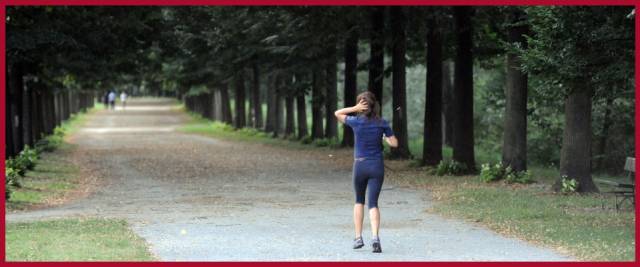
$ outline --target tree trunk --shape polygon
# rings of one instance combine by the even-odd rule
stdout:
[[[295,119],[294,112],[295,114],[294,107],[294,97],[289,94],[285,97],[286,108],[286,112],[285,135],[287,137],[295,135]]]
[[[392,100],[393,116],[393,131],[398,140],[398,148],[391,148],[391,158],[410,158],[411,156],[408,146],[407,114],[406,93],[406,35],[405,31],[406,23],[406,19],[402,7],[398,6],[392,6],[390,11],[392,32],[392,92],[393,96]]]
[[[252,88],[253,110],[253,114],[254,118],[253,123],[253,127],[260,130],[263,126],[263,122],[262,107],[260,96],[260,79],[259,67],[257,63],[253,63],[253,84]]]
[[[345,43],[345,54],[344,93],[344,107],[354,107],[357,93],[357,80],[358,48],[358,30],[353,28],[352,27],[347,37]],[[352,147],[354,143],[353,129],[345,124],[343,124],[343,138],[342,145]]]
[[[330,42],[329,50],[328,55],[329,58],[326,67],[326,94],[325,111],[326,115],[325,138],[337,138],[337,120],[334,113],[337,109],[337,70],[336,45],[334,42]]]
[[[306,112],[306,103],[305,96],[304,92],[302,92],[297,95],[296,99],[297,117],[298,133],[298,137],[299,139],[303,139],[304,137],[308,136],[307,117]]]
[[[313,66],[312,99],[312,133],[311,135],[312,139],[316,139],[323,138],[323,129],[322,106],[323,102],[322,89],[322,84],[323,78],[321,74],[322,72],[318,66]]]
[[[9,84],[7,98],[7,107],[10,107],[11,118],[4,123],[11,126],[12,144],[12,152],[11,156],[15,156],[24,147],[23,126],[24,121],[23,110],[23,67],[19,64],[15,64],[10,70],[10,75],[11,79],[7,81]]]
[[[283,83],[284,78],[283,75],[278,75],[276,78],[275,95],[274,120],[274,127],[272,137],[278,137],[282,129],[283,121],[283,108],[282,101]]]
[[[32,129],[32,97],[31,88],[27,86],[23,79],[22,86],[23,87],[22,94],[22,119],[21,124],[22,122],[23,143],[25,146],[28,145],[32,147],[34,142],[33,138]]]
[[[236,73],[235,78],[235,125],[234,125],[236,129],[244,128],[246,125],[245,101],[244,70],[241,69]]]
[[[444,142],[446,146],[452,147],[453,143],[453,122],[455,118],[454,113],[453,106],[453,82],[451,78],[451,67],[453,64],[450,60],[446,60],[448,61],[443,62],[442,72],[443,76],[442,81],[443,99],[444,131]]]
[[[369,70],[368,89],[374,93],[381,106],[383,102],[383,82],[384,60],[384,17],[385,7],[381,6],[372,7],[370,15],[370,22],[371,26],[370,35],[370,49]]]
[[[438,22],[434,18],[427,21],[428,29],[426,50],[427,48],[426,59],[427,72],[426,81],[426,94],[425,107],[423,145],[423,164],[431,166],[438,165],[442,158],[442,80],[443,76],[442,71],[442,43],[441,34]]]
[[[275,120],[276,112],[275,114],[276,98],[276,73],[269,76],[267,84],[267,117],[265,127],[265,132],[273,132],[275,128]]]
[[[223,122],[229,124],[230,126],[233,122],[231,109],[229,93],[228,86],[229,88],[228,83],[224,82],[220,88],[221,105],[222,111]]]
[[[521,70],[522,63],[521,59],[517,54],[508,52],[506,56],[506,96],[502,161],[504,167],[509,166],[515,171],[525,171],[527,168],[527,92],[528,75]],[[529,32],[526,25],[517,26],[509,27],[508,32],[508,42],[512,44],[518,43],[524,48],[526,48],[526,40],[525,35]],[[518,24],[522,24],[524,13],[515,11],[511,16],[511,23]]]
[[[592,90],[589,86],[579,80],[572,87],[572,92],[570,92],[565,101],[565,124],[563,132],[563,137],[560,164],[560,176],[552,188],[556,191],[560,191],[562,187],[562,176],[566,176],[570,179],[576,179],[578,183],[578,192],[598,192],[598,189],[593,182],[591,175],[591,140],[592,136],[591,121],[592,95]]]
[[[473,56],[472,52],[473,44],[472,40],[473,34],[471,21],[472,11],[472,7],[464,6],[456,6],[454,9],[455,25],[457,34],[457,42],[455,62],[455,66],[454,109],[454,113],[456,117],[454,121],[453,160],[466,165],[468,171],[472,173],[476,171],[475,162],[473,120]]]

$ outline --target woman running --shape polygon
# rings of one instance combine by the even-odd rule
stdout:
[[[373,252],[378,254],[382,251],[378,234],[379,230],[380,215],[377,203],[384,178],[383,151],[382,139],[384,133],[384,140],[392,147],[397,147],[397,140],[387,121],[379,117],[380,107],[372,92],[367,91],[357,95],[356,106],[344,108],[336,111],[335,115],[340,122],[350,126],[353,130],[355,139],[354,152],[353,180],[355,195],[354,215],[355,235],[353,249],[363,248],[362,230],[365,196],[365,192],[368,186],[367,202],[368,203],[371,227],[373,237],[372,242]],[[356,113],[356,116],[350,116],[351,113]]]

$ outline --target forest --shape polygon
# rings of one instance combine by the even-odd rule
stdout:
[[[555,190],[560,190],[562,178],[576,179],[579,192],[598,192],[591,176],[595,173],[620,174],[626,158],[635,155],[634,138],[635,81],[634,74],[635,9],[631,6],[462,6],[445,7],[376,6],[286,7],[214,6],[156,7],[13,6],[6,10],[6,158],[14,157],[26,146],[32,146],[73,113],[90,107],[109,90],[125,91],[134,96],[171,96],[183,101],[187,109],[208,119],[229,124],[236,129],[251,128],[268,133],[275,138],[285,138],[307,143],[323,142],[338,146],[353,146],[353,132],[336,121],[333,112],[340,107],[355,105],[355,96],[366,90],[371,90],[382,104],[382,116],[390,121],[400,145],[386,154],[389,159],[414,159],[427,166],[451,165],[457,174],[478,173],[482,164],[498,162],[517,173],[523,172],[533,165],[559,169]]]

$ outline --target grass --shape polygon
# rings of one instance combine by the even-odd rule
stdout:
[[[50,135],[45,138],[52,147],[53,152],[43,152],[37,162],[34,170],[28,171],[20,180],[22,187],[18,188],[14,188],[10,198],[6,203],[6,207],[7,211],[24,210],[35,207],[54,203],[64,198],[71,192],[77,188],[82,178],[78,167],[66,160],[64,155],[69,153],[73,148],[71,144],[64,142],[64,137],[78,130],[88,119],[88,115],[103,107],[101,104],[86,112],[72,115],[70,118],[57,127],[56,132],[61,133]]]
[[[270,145],[283,146],[292,149],[309,149],[314,148],[335,149],[341,146],[337,140],[322,139],[316,140],[306,140],[310,143],[305,144],[294,136],[286,137],[273,138],[270,133],[263,132],[252,128],[244,128],[236,130],[230,125],[220,122],[213,122],[197,114],[189,112],[192,120],[178,130],[185,132],[205,135],[237,141],[250,142],[257,142]]]
[[[134,234],[123,220],[99,219],[65,219],[26,223],[10,223],[6,225],[6,261],[150,261],[155,259],[151,253],[147,250],[147,246],[144,240]]]
[[[52,203],[59,199],[63,198],[71,191],[77,188],[82,177],[81,176],[78,168],[64,159],[61,155],[67,152],[72,146],[65,143],[60,146],[57,151],[50,153],[43,153],[33,171],[26,172],[26,176],[21,179],[22,188],[14,188],[10,198],[6,203],[7,210],[11,211],[28,209],[40,205]]]
[[[441,177],[430,175],[428,170],[421,169],[417,172],[392,179],[402,184],[432,191],[436,202],[432,210],[447,217],[462,218],[474,223],[482,224],[499,233],[520,238],[539,245],[550,247],[583,260],[596,261],[633,261],[635,257],[635,214],[631,211],[616,212],[611,209],[612,203],[607,199],[607,209],[601,209],[602,198],[599,194],[583,195],[567,195],[551,193],[550,186],[556,176],[553,170],[538,167],[531,169],[532,177],[539,182],[531,185],[508,185],[500,182],[487,184],[479,181],[476,176],[445,176]]]

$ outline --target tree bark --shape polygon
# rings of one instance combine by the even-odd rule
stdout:
[[[32,132],[32,107],[31,103],[32,101],[32,97],[31,88],[25,85],[24,79],[22,85],[22,115],[22,119],[21,124],[22,122],[23,143],[25,146],[28,145],[32,147],[34,142]]]
[[[430,166],[438,165],[442,158],[442,80],[443,76],[442,71],[442,40],[439,25],[436,19],[432,18],[427,21],[428,28],[427,32],[426,59],[427,72],[426,81],[426,91],[423,144],[423,164]]]
[[[244,128],[246,126],[245,99],[245,90],[244,81],[245,83],[244,76],[244,70],[239,70],[235,75],[235,125],[234,125],[236,129]]]
[[[515,53],[508,52],[506,56],[506,96],[505,113],[503,141],[502,162],[505,167],[509,166],[515,171],[525,171],[527,168],[527,91],[528,75],[521,70],[522,62],[521,58]],[[525,36],[528,32],[528,27],[521,24],[524,16],[523,12],[515,11],[510,16],[511,23],[518,23],[519,26],[513,26],[508,28],[508,42],[513,44],[518,43],[526,49],[526,40]]]
[[[358,41],[359,37],[357,28],[352,28],[349,32],[345,42],[345,47],[344,54],[345,58],[344,89],[344,107],[354,107],[357,93],[357,80],[358,48]],[[343,124],[343,138],[342,145],[352,147],[354,143],[353,129],[345,124]]]
[[[274,127],[272,137],[278,137],[282,130],[283,120],[283,113],[282,96],[284,88],[283,89],[284,78],[282,74],[280,74],[276,77],[275,96],[274,121]]]
[[[11,126],[12,136],[12,152],[11,156],[15,156],[24,146],[23,129],[23,123],[24,119],[23,114],[23,70],[21,64],[15,64],[10,70],[10,75],[5,77],[12,77],[7,81],[9,84],[8,89],[8,93],[6,101],[10,110],[11,118],[4,123]]]
[[[323,129],[322,106],[323,102],[322,87],[323,75],[321,75],[322,72],[318,66],[313,66],[312,99],[312,131],[311,135],[312,139],[316,139],[323,138]]]
[[[598,189],[593,182],[591,175],[591,140],[592,136],[591,121],[592,96],[593,92],[589,86],[583,82],[578,81],[572,86],[572,90],[565,100],[565,122],[561,152],[560,167],[560,176],[553,186],[554,191],[560,191],[562,187],[562,176],[566,176],[570,179],[576,179],[578,182],[578,192],[598,192]]]
[[[453,142],[453,122],[455,118],[454,114],[453,105],[453,82],[451,78],[451,67],[453,64],[450,60],[446,60],[448,61],[443,62],[442,72],[443,76],[442,81],[443,100],[444,130],[444,144],[452,148]]]
[[[385,7],[381,6],[372,7],[370,14],[370,49],[369,70],[368,89],[374,93],[381,106],[383,102],[383,82],[384,60],[384,47],[385,43],[384,36],[384,17]]]
[[[285,98],[286,112],[285,127],[285,131],[284,135],[287,137],[295,135],[295,118],[294,113],[295,115],[294,106],[294,97],[288,94]]]
[[[407,115],[406,92],[406,35],[405,31],[406,25],[406,18],[404,14],[403,7],[397,6],[392,6],[390,12],[392,32],[392,70],[393,74],[392,79],[392,91],[393,97],[392,101],[393,115],[393,127],[394,133],[398,140],[398,148],[391,148],[391,158],[410,158],[411,156],[408,145]]]
[[[267,117],[265,127],[265,132],[273,132],[275,128],[275,120],[276,112],[275,114],[276,96],[276,77],[274,77],[278,74],[273,74],[269,76],[267,84],[268,88],[267,89]]]
[[[328,50],[328,61],[326,67],[326,92],[325,111],[326,115],[325,138],[337,138],[337,120],[333,113],[337,110],[337,71],[336,44],[331,41]]]
[[[473,45],[472,39],[473,35],[471,20],[472,12],[472,7],[466,6],[454,6],[455,27],[457,34],[457,42],[455,62],[454,113],[456,117],[454,121],[453,160],[466,165],[468,171],[472,173],[476,171],[475,162],[473,120],[473,55],[472,51]]]
[[[302,139],[308,135],[307,117],[306,112],[306,103],[305,96],[304,92],[300,92],[296,97],[297,120],[298,132],[298,139]]]
[[[263,127],[263,123],[262,106],[260,96],[260,76],[259,67],[257,63],[253,63],[253,84],[252,88],[253,110],[253,128],[259,129]]]
[[[221,85],[220,90],[221,103],[222,113],[223,122],[229,124],[230,126],[233,122],[231,109],[230,100],[228,89],[228,82],[227,84],[226,82]]]

